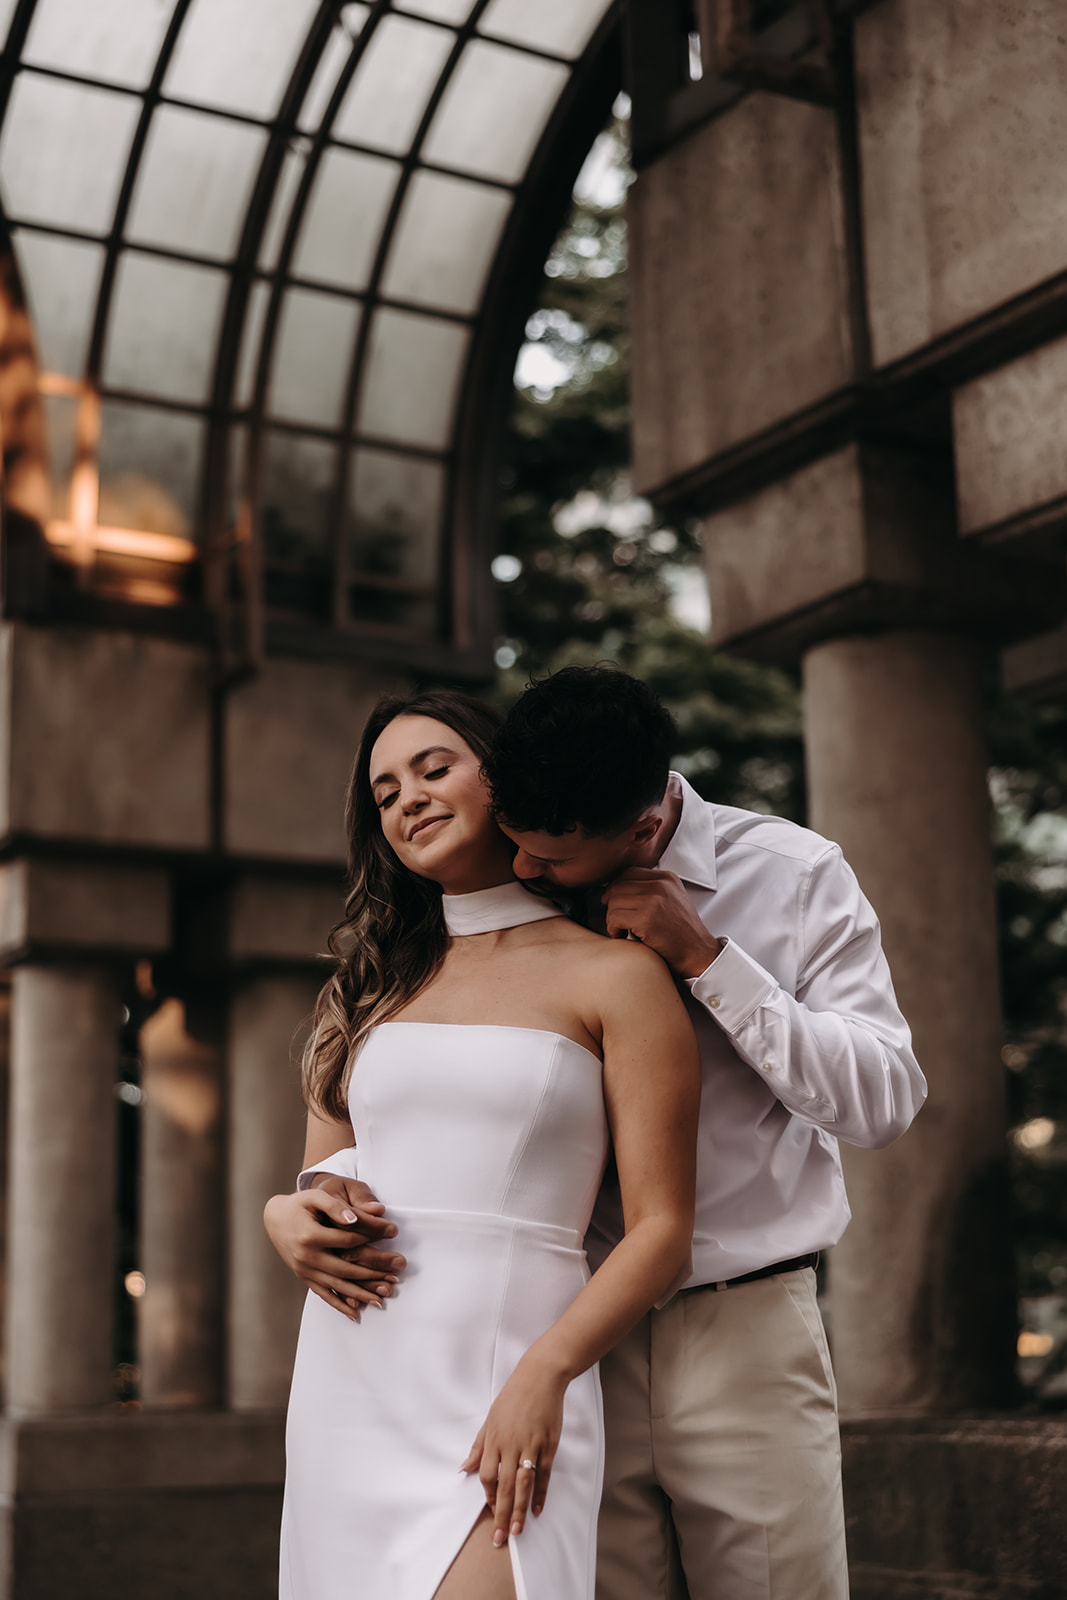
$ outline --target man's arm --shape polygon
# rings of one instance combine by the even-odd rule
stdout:
[[[774,977],[730,939],[716,940],[703,928],[680,882],[671,874],[650,871],[625,875],[609,902],[609,933],[614,916],[666,959],[730,1039],[739,1056],[749,1064],[790,1111],[849,1143],[874,1148],[889,1144],[906,1130],[925,1099],[926,1083],[911,1048],[910,1032],[897,1004],[876,918],[836,845],[829,845],[813,864],[799,915],[800,964],[795,998],[781,989]],[[693,970],[706,952],[712,957],[703,969]]]

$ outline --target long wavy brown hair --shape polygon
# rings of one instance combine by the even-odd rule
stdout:
[[[439,689],[411,697],[385,696],[377,703],[364,728],[351,772],[346,801],[346,827],[349,889],[342,918],[330,933],[329,946],[337,967],[318,996],[302,1061],[302,1084],[305,1102],[319,1114],[341,1121],[348,1119],[347,1090],[352,1061],[369,1030],[384,1021],[415,996],[439,970],[447,944],[439,885],[404,868],[386,841],[370,784],[370,759],[374,744],[385,727],[400,715],[427,716],[447,725],[484,762],[502,718],[493,708],[458,692]]]

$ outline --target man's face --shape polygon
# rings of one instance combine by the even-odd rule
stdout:
[[[561,835],[544,832],[521,832],[501,823],[501,829],[518,847],[512,869],[517,877],[573,888],[597,885],[613,878],[628,867],[635,845],[635,830],[631,827],[615,837],[595,837],[585,835],[580,828]]]

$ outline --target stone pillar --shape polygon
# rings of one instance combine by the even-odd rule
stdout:
[[[143,1090],[141,1256],[147,1287],[139,1305],[140,1356],[144,1405],[173,1408],[217,1405],[222,1399],[222,1321],[224,1242],[222,1151],[222,1069],[221,1030],[215,1017],[190,1017],[183,1001],[171,997],[145,1024],[141,1036]]]
[[[1008,1403],[1013,1396],[1014,1284],[1008,1221],[1001,1034],[979,651],[961,636],[930,631],[897,631],[818,644],[804,658],[811,827],[839,842],[879,914],[900,1003],[913,1029],[916,1053],[930,1084],[929,1102],[903,1140],[882,1152],[841,1146],[854,1220],[830,1260],[835,1365],[845,1412],[955,1409]]]
[[[120,1010],[116,980],[108,968],[89,966],[66,968],[30,966],[16,967],[13,978],[8,1222],[7,1407],[17,1415],[106,1405],[111,1398],[112,1336],[115,1260],[115,1097],[119,1044]]]
[[[237,994],[231,1007],[229,1061],[229,1215],[228,1330],[229,1404],[237,1410],[284,1406],[287,1398],[304,1289],[280,1261],[263,1227],[262,1212],[268,1196],[294,1188],[304,1145],[305,1121],[296,1062],[299,1042],[293,1035],[313,1006],[320,980],[313,976],[262,976],[251,980]]]

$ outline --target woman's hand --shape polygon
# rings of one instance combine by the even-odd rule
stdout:
[[[375,1241],[394,1236],[396,1229],[366,1186],[353,1180],[330,1177],[307,1191],[273,1196],[264,1208],[264,1225],[276,1250],[290,1270],[328,1305],[357,1322],[361,1303],[381,1307],[397,1280],[396,1274],[405,1265],[403,1258],[375,1249]]]
[[[478,1471],[494,1521],[493,1544],[498,1547],[522,1531],[528,1510],[538,1516],[544,1507],[550,1475],[560,1436],[567,1379],[529,1352],[522,1359],[494,1402],[461,1471]]]

